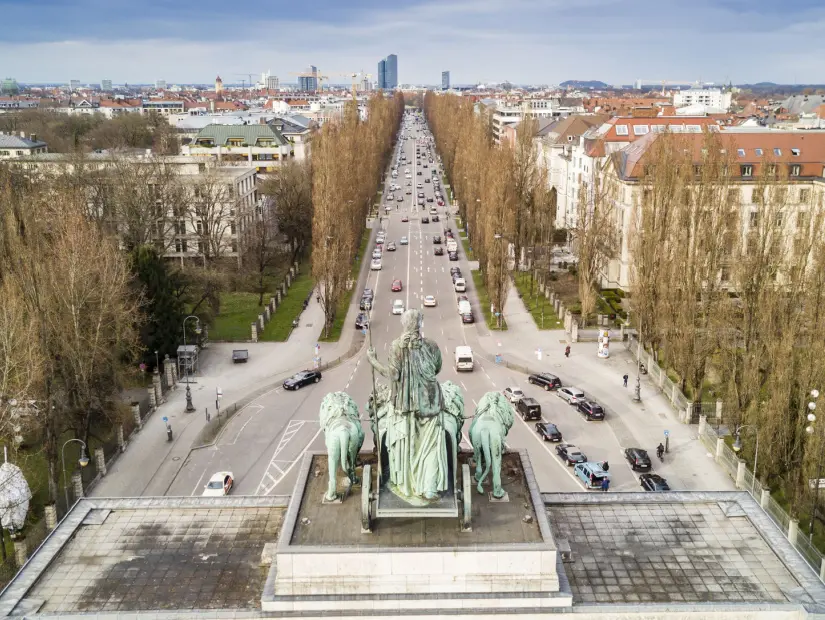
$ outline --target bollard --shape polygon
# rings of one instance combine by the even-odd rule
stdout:
[[[72,474],[72,482],[75,496],[76,500],[84,497],[84,493],[82,477],[81,472],[77,471]]]
[[[258,337],[257,324],[253,322],[252,324],[251,322],[251,340],[252,342],[256,342],[258,341]]]
[[[107,472],[104,449],[101,447],[97,447],[94,454],[96,467],[101,476],[105,476]]]
[[[821,561],[820,566],[819,577],[821,581],[825,581],[825,557],[823,557]]]
[[[57,509],[55,504],[50,504],[45,507],[45,520],[48,530],[54,530],[57,524]]]
[[[761,493],[760,500],[760,505],[763,510],[767,511],[769,503],[770,497],[770,490],[766,488],[763,488]]]
[[[142,421],[140,413],[140,405],[136,402],[132,402],[131,406],[133,417],[135,423],[136,429],[142,428]]]
[[[798,528],[799,523],[798,519],[794,518],[790,520],[787,537],[790,543],[794,546],[796,546],[797,542],[799,527]]]
[[[117,441],[118,447],[121,453],[125,451],[126,445],[124,435],[123,424],[117,426]]]
[[[269,302],[270,311],[274,313],[277,307],[276,305],[276,301],[274,296],[270,297]]]
[[[28,552],[27,541],[25,539],[14,541],[14,548],[15,560],[18,566],[18,567],[22,567],[26,562],[28,558]]]
[[[281,304],[282,298],[282,294],[280,289],[278,289],[275,296],[276,302],[276,308]]]
[[[271,311],[269,306],[268,305],[264,307],[264,318],[267,323],[271,320]]]
[[[744,479],[745,481],[746,462],[742,459],[738,459],[735,483],[737,489],[743,489],[745,485]]]

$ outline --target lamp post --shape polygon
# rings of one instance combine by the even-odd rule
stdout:
[[[65,448],[69,443],[76,442],[82,444],[80,457],[78,461],[81,467],[82,468],[87,466],[89,462],[89,459],[86,455],[86,443],[78,438],[73,438],[66,441],[63,445],[61,451],[61,457],[63,469],[64,489],[67,513],[69,508],[69,501],[67,480],[66,476],[65,455]]]
[[[759,442],[759,436],[758,427],[754,425],[740,425],[736,427],[735,436],[735,440],[732,446],[733,450],[738,454],[741,450],[743,446],[741,439],[741,431],[747,429],[751,429],[755,431],[756,438],[754,460],[753,467],[754,479],[757,479],[758,456]]]
[[[814,488],[812,489],[811,514],[809,525],[809,541],[812,541],[818,505],[817,501],[819,496],[820,488],[820,480],[822,479],[823,457],[823,453],[822,446],[819,446],[819,457],[816,477],[814,481]],[[815,413],[817,406],[816,402],[820,395],[818,389],[811,389],[810,394],[811,399],[807,405],[808,413],[806,418],[809,423],[805,430],[809,435],[813,435],[815,429],[814,424],[817,420]],[[820,430],[820,436],[823,431]]]
[[[184,347],[186,347],[186,322],[190,319],[195,319],[196,323],[195,331],[196,335],[201,333],[200,322],[199,317],[192,315],[188,315],[183,321],[183,337]],[[185,383],[189,383],[190,372],[191,368],[191,360],[189,356],[188,351],[185,351],[187,357],[185,359],[186,367],[186,379]]]

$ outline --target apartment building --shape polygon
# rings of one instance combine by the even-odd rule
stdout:
[[[141,110],[143,114],[156,113],[164,116],[168,116],[178,114],[183,114],[185,110],[185,104],[183,100],[162,100],[151,99],[142,101]]]
[[[531,116],[542,119],[563,118],[573,114],[584,112],[580,99],[572,99],[553,98],[549,99],[526,99],[522,101],[508,102],[500,102],[496,105],[492,118],[492,126],[495,143],[501,143],[505,127],[518,124],[525,115]]]
[[[45,153],[49,152],[47,143],[37,139],[37,134],[32,134],[26,135],[25,132],[15,133],[0,132],[0,160],[21,159],[36,154]]]
[[[196,157],[205,156],[215,156],[221,164],[243,164],[256,167],[262,170],[278,166],[280,162],[291,157],[293,153],[292,145],[274,126],[267,124],[233,125],[210,124],[199,131],[191,144],[182,147],[182,155]]]
[[[739,205],[742,238],[745,242],[760,216],[760,202],[757,187],[764,166],[783,167],[791,185],[789,208],[778,223],[786,237],[789,251],[793,243],[794,232],[811,221],[808,211],[816,205],[823,207],[822,202],[811,199],[825,193],[825,131],[749,131],[723,131],[719,136],[725,149],[734,160],[734,168],[731,172],[734,186],[730,203]],[[618,255],[609,262],[602,281],[604,287],[629,289],[632,266],[632,234],[644,188],[641,182],[646,165],[651,164],[651,149],[661,133],[648,133],[645,137],[618,151],[608,158],[602,173],[616,185],[615,217],[620,241]],[[692,156],[694,166],[702,166],[704,135],[690,134],[685,137],[687,150]]]
[[[673,96],[673,103],[674,107],[679,108],[690,106],[703,106],[709,110],[725,112],[731,107],[732,93],[729,91],[724,92],[720,89],[705,89],[693,88],[675,92]]]

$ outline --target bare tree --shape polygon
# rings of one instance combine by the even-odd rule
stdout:
[[[309,163],[293,161],[284,162],[261,186],[261,193],[271,199],[278,230],[288,239],[292,253],[291,263],[296,259],[301,250],[307,246],[311,240],[312,228],[312,186],[311,169]]]
[[[287,247],[282,242],[282,236],[278,230],[278,225],[274,210],[265,207],[260,214],[255,214],[246,222],[242,235],[242,240],[245,258],[244,265],[255,276],[256,288],[259,295],[259,306],[263,305],[264,294],[267,288],[265,279],[266,271],[282,258],[287,259]]]
[[[205,175],[199,177],[191,187],[185,212],[198,241],[198,251],[203,257],[205,264],[213,263],[224,256],[227,252],[235,250],[236,218],[241,207],[231,177],[224,178],[215,171],[210,171]]]

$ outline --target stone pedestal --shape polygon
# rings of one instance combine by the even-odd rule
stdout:
[[[258,340],[258,333],[257,324],[252,322],[251,327],[251,341],[253,342],[257,342]]]
[[[72,482],[75,496],[75,500],[84,497],[84,493],[82,477],[80,472],[74,472],[72,475]]]
[[[155,392],[155,400],[158,405],[164,403],[165,399],[163,398],[162,385],[161,378],[159,372],[156,370],[153,375],[152,379],[153,383],[153,387]]]
[[[142,426],[142,422],[140,414],[140,407],[139,403],[134,403],[134,401],[131,405],[132,414],[137,429],[139,430]]]
[[[157,407],[156,393],[153,385],[147,388],[147,392],[149,397],[149,405],[150,409],[154,411]]]
[[[22,567],[26,562],[28,558],[28,548],[27,541],[24,539],[14,541],[14,551],[15,561],[18,567]]]
[[[51,531],[56,527],[57,523],[57,510],[56,505],[50,504],[45,507],[45,520],[47,528]]]
[[[170,359],[169,355],[167,354],[164,359],[163,363],[163,367],[166,379],[167,385],[170,389],[175,389],[176,385],[175,377],[173,371],[175,363],[174,360]]]
[[[96,467],[101,476],[105,476],[107,472],[104,449],[101,447],[97,447],[94,454]]]
[[[125,441],[123,425],[118,425],[117,430],[117,439],[118,447],[121,453],[125,451],[126,447],[126,443]]]

